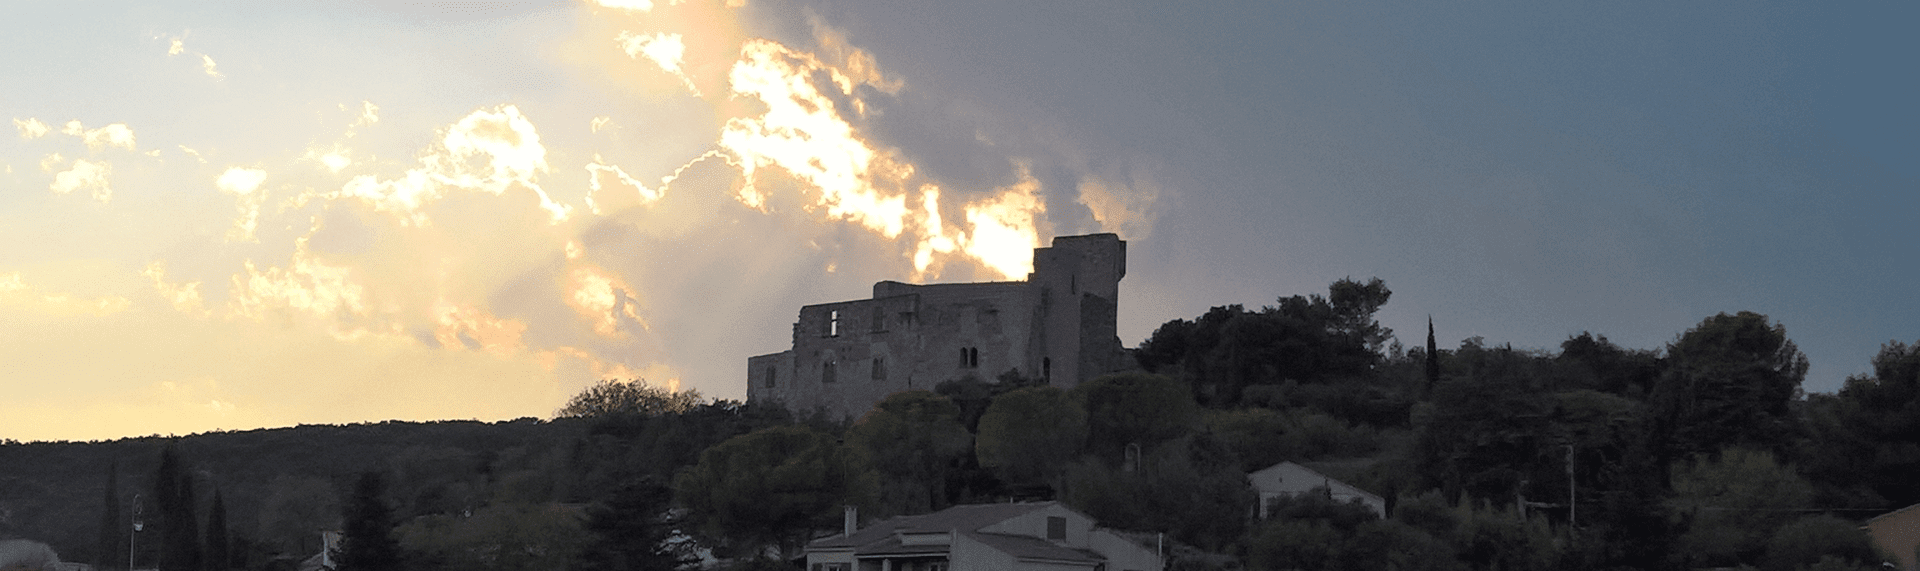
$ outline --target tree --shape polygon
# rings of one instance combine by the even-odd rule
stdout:
[[[1426,383],[1424,389],[1430,391],[1439,381],[1441,372],[1433,322],[1430,315],[1424,359],[1424,376]]]
[[[1007,483],[1020,485],[1048,485],[1066,464],[1079,455],[1087,438],[1087,415],[1065,392],[1053,387],[1031,387],[1006,393],[995,399],[982,416],[976,446],[976,453],[981,465],[995,471]]]
[[[343,516],[342,542],[338,555],[339,571],[397,571],[401,569],[401,552],[393,533],[393,519],[385,498],[384,482],[379,472],[367,471],[358,476]]]
[[[905,391],[888,396],[850,428],[847,435],[848,444],[864,452],[880,475],[876,501],[881,515],[925,513],[946,507],[949,502],[946,484],[965,460],[972,446],[972,437],[960,422],[960,410],[949,398],[926,391]]]
[[[1784,326],[1769,323],[1767,316],[1744,311],[1734,315],[1716,314],[1683,334],[1668,347],[1668,365],[1654,393],[1654,403],[1665,432],[1680,456],[1713,452],[1730,445],[1744,445],[1785,454],[1802,431],[1791,409],[1808,366],[1807,359],[1787,337]]]
[[[689,545],[674,538],[678,523],[672,514],[672,488],[650,478],[626,482],[604,500],[590,508],[584,526],[588,536],[586,548],[580,551],[576,561],[576,568],[586,571],[664,571],[688,568],[699,561],[693,555]]]
[[[181,466],[177,446],[170,444],[162,450],[160,462],[153,477],[153,489],[160,543],[159,570],[164,571],[200,571],[201,563],[200,538],[197,527],[192,481]]]
[[[498,571],[542,571],[567,568],[569,562],[587,562],[579,548],[589,540],[577,513],[561,505],[549,503],[536,504],[509,502],[498,502],[474,510],[469,514],[437,514],[415,518],[393,530],[401,549],[410,556],[409,569],[479,570]]]
[[[204,566],[207,571],[226,571],[232,567],[232,553],[229,543],[230,537],[228,532],[227,513],[222,493],[216,487],[209,512],[204,545]]]
[[[1724,450],[1717,459],[1702,454],[1672,471],[1674,496],[1670,501],[1671,508],[1689,519],[1691,524],[1679,539],[1681,551],[1695,558],[1696,566],[1723,566],[1757,562],[1772,532],[1788,520],[1792,511],[1808,507],[1813,493],[1808,483],[1789,467],[1779,464],[1771,452],[1741,448]]]
[[[1872,358],[1873,374],[1851,376],[1836,395],[1809,395],[1808,404],[1812,440],[1802,453],[1811,478],[1834,489],[1828,493],[1860,499],[1841,500],[1861,507],[1902,506],[1920,502],[1920,489],[1912,485],[1912,474],[1920,471],[1920,343],[1889,342]]]
[[[1087,414],[1088,451],[1109,461],[1121,460],[1129,454],[1138,455],[1141,450],[1190,434],[1199,424],[1200,410],[1188,389],[1170,377],[1137,371],[1105,375],[1074,387],[1068,394]]]
[[[867,504],[873,485],[871,471],[857,455],[836,443],[834,437],[802,426],[782,426],[759,430],[729,439],[703,451],[697,464],[682,472],[674,482],[676,502],[687,509],[688,522],[704,544],[715,548],[717,552],[759,559],[768,545],[777,548],[783,559],[790,559],[812,535],[813,530],[831,527],[839,521],[842,506]]]
[[[608,379],[588,387],[573,397],[554,414],[558,417],[602,417],[618,415],[656,416],[664,414],[685,412],[702,405],[703,399],[697,390],[675,392],[667,388],[649,384],[643,379],[628,381]]]
[[[1834,559],[1845,563],[1848,568],[1878,568],[1880,562],[1893,560],[1877,550],[1868,534],[1858,525],[1827,514],[1819,514],[1802,518],[1783,525],[1773,533],[1767,544],[1764,568],[1768,571],[1793,571],[1820,563],[1825,559]]]
[[[117,476],[117,461],[109,465],[103,496],[102,515],[100,520],[94,561],[96,569],[113,569],[121,566],[125,563],[121,556],[126,550],[127,542],[128,526],[120,515]]]

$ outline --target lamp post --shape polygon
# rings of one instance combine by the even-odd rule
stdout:
[[[137,537],[137,533],[143,530],[141,497],[137,492],[133,499],[132,520],[132,531],[129,538],[129,550],[128,571],[133,571],[134,567],[134,559],[135,553],[134,546],[134,542]]]

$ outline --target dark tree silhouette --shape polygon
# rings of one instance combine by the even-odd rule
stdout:
[[[111,569],[121,567],[125,562],[118,556],[125,551],[127,526],[123,521],[120,513],[117,477],[117,461],[109,464],[103,496],[103,508],[96,546],[95,567],[99,569]]]
[[[161,461],[154,475],[153,488],[160,542],[158,568],[162,571],[200,571],[200,539],[197,526],[191,479],[182,468],[177,447],[171,444],[162,450]]]
[[[204,546],[204,568],[208,571],[226,571],[232,567],[232,561],[227,522],[227,516],[222,493],[216,487],[208,515]]]
[[[1441,371],[1433,321],[1430,315],[1426,340],[1425,369],[1426,390],[1430,391],[1438,383]]]
[[[587,548],[581,552],[575,567],[586,571],[663,571],[686,568],[699,561],[690,552],[690,545],[672,541],[678,522],[671,515],[672,489],[653,478],[642,478],[624,483],[602,502],[590,508],[585,526],[591,536]]]
[[[384,499],[385,488],[383,479],[379,472],[369,471],[359,475],[343,514],[343,536],[337,559],[339,571],[399,571],[402,567],[400,548],[392,534],[393,524],[391,512]]]

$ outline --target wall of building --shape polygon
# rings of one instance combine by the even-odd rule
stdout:
[[[970,377],[991,383],[1010,371],[1066,388],[1127,364],[1117,336],[1118,281],[1124,276],[1125,243],[1112,234],[1055,238],[1053,247],[1035,249],[1035,271],[1026,281],[920,285],[889,281],[875,283],[872,298],[805,306],[793,326],[791,350],[749,358],[748,395],[750,402],[778,401],[801,415],[819,411],[831,417],[858,417],[887,395],[906,390],[931,390],[940,382]]]
[[[1896,558],[1901,570],[1912,571],[1920,570],[1920,563],[1916,563],[1916,548],[1920,546],[1920,505],[1915,505],[1877,517],[1867,522],[1866,528],[1875,545]]]

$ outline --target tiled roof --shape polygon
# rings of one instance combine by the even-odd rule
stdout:
[[[1059,561],[1080,562],[1091,564],[1102,562],[1106,559],[1096,553],[1063,547],[1039,538],[1026,536],[991,533],[969,533],[968,537],[979,541],[989,546],[1020,558],[1043,559]]]
[[[935,513],[912,516],[899,516],[878,522],[849,536],[838,536],[817,540],[809,544],[809,549],[857,548],[892,538],[896,531],[913,532],[944,532],[956,530],[969,532],[1037,510],[1054,505],[1054,501],[1034,503],[980,504],[955,506]]]

